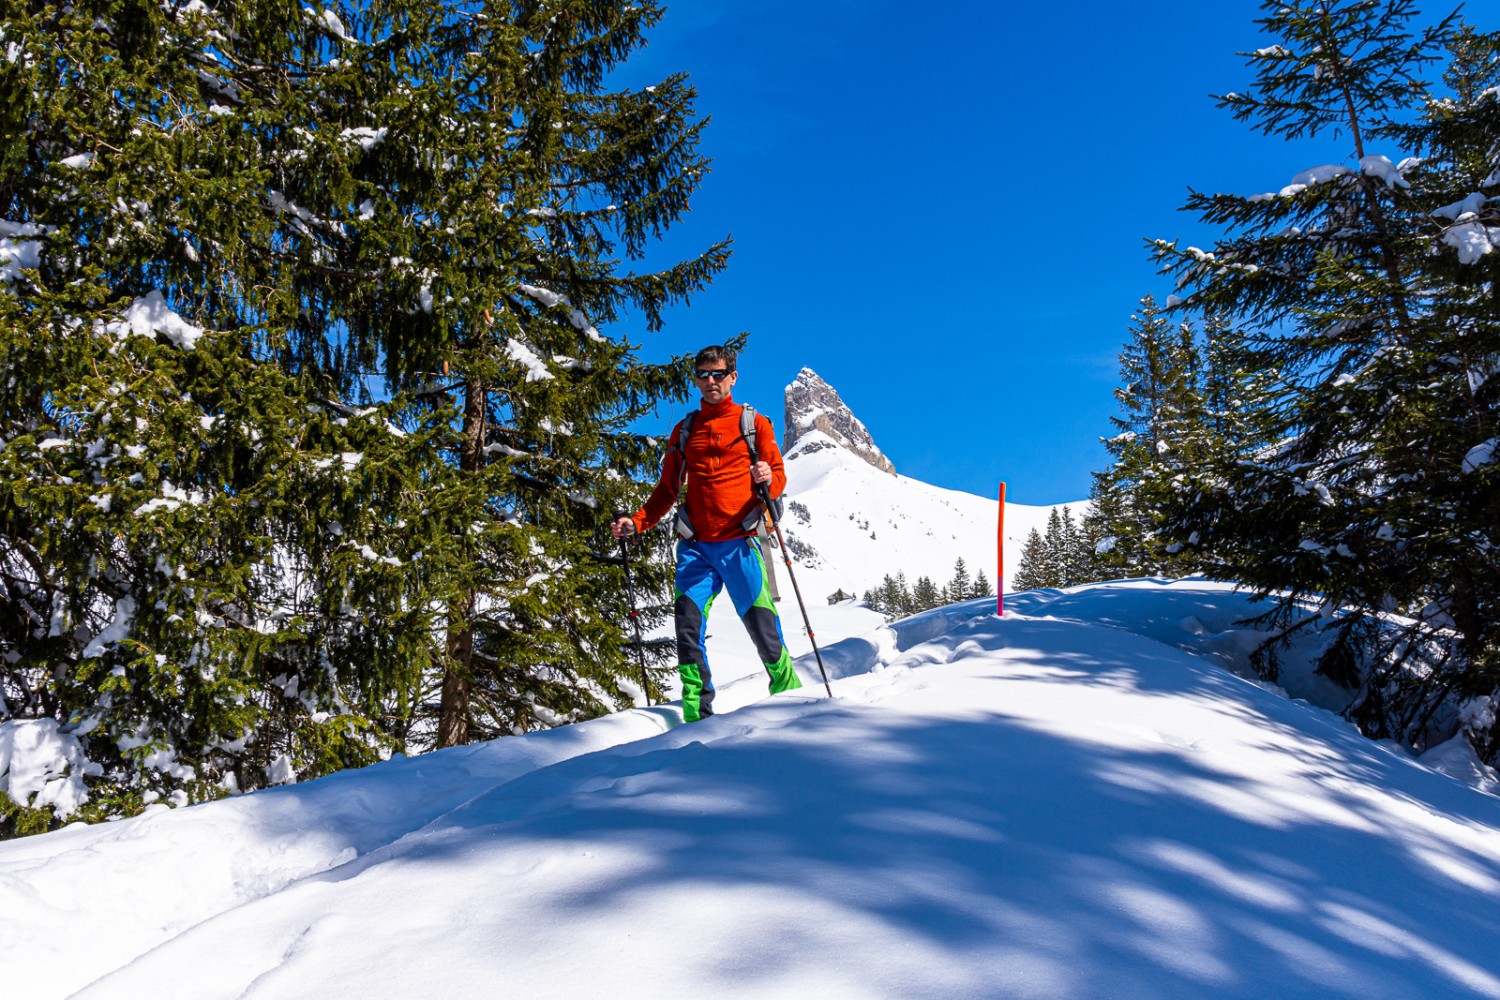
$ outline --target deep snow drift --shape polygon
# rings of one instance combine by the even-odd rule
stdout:
[[[727,632],[714,647],[726,713],[683,727],[673,706],[639,709],[564,729],[388,763],[298,786],[0,845],[0,925],[8,996],[134,998],[547,996],[692,997],[1500,997],[1500,801],[1361,736],[1338,718],[1228,673],[1246,600],[1216,584],[1139,581],[1017,596],[998,619],[989,600],[945,608],[887,627],[853,605],[812,607],[837,697],[823,699],[810,656],[798,660],[807,689],[766,699],[763,678]]]

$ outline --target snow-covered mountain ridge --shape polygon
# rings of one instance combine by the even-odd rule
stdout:
[[[799,576],[808,580],[803,589],[823,597],[838,590],[859,595],[879,585],[883,576],[904,572],[909,583],[925,575],[940,587],[953,577],[955,562],[962,557],[971,576],[982,570],[993,586],[997,578],[998,496],[987,498],[934,486],[902,475],[881,471],[816,430],[807,432],[786,455],[788,505],[783,522]],[[1020,554],[1030,530],[1044,531],[1052,508],[1006,503],[1004,576],[1007,586],[1019,564]],[[1065,505],[1078,517],[1088,508],[1087,500]]]
[[[786,390],[786,424],[784,432],[788,506],[783,525],[805,593],[821,599],[837,592],[858,595],[879,586],[884,576],[904,573],[909,585],[925,575],[940,588],[953,577],[956,560],[963,558],[971,578],[982,570],[993,587],[1003,578],[1008,589],[1030,531],[1044,532],[1052,507],[1006,503],[1004,529],[1004,573],[997,568],[998,491],[990,498],[939,487],[897,474],[866,429],[829,384],[806,367]],[[1054,506],[1069,508],[1080,518],[1089,508],[1087,499]]]

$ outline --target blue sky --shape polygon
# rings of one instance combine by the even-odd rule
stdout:
[[[749,331],[736,398],[780,419],[783,388],[807,365],[835,387],[902,473],[941,486],[992,496],[1002,478],[1014,503],[1051,504],[1083,499],[1107,457],[1098,439],[1110,431],[1118,353],[1139,297],[1170,292],[1143,249],[1148,236],[1206,245],[1214,235],[1179,210],[1189,188],[1251,193],[1279,188],[1305,167],[1349,160],[1346,139],[1289,143],[1263,138],[1215,108],[1210,94],[1248,88],[1251,74],[1238,53],[1268,44],[1254,23],[1261,9],[1253,0],[1027,3],[822,0],[814,3],[686,1],[675,4],[621,78],[640,83],[683,69],[699,89],[698,112],[711,116],[703,147],[714,163],[687,216],[659,250],[689,256],[727,233],[736,241],[730,269],[689,306],[670,311],[663,331],[622,328],[650,361]],[[1488,4],[1469,4],[1466,15],[1482,29],[1500,27]],[[661,413],[665,430],[681,411]]]

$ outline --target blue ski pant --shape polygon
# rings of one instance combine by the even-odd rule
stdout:
[[[679,540],[677,549],[675,615],[679,668],[682,682],[684,720],[690,722],[713,714],[714,686],[705,648],[706,628],[710,607],[721,589],[726,589],[769,675],[771,694],[801,687],[785,644],[779,616],[770,594],[767,571],[758,539],[748,537],[717,542]]]

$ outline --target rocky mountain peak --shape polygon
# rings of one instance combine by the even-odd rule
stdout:
[[[819,432],[835,444],[852,452],[871,465],[894,476],[896,472],[894,465],[876,446],[870,433],[842,400],[835,389],[810,369],[804,367],[785,391],[785,421],[783,433],[783,450],[789,455],[799,442],[813,431]],[[807,446],[812,447],[816,442],[808,441]]]

